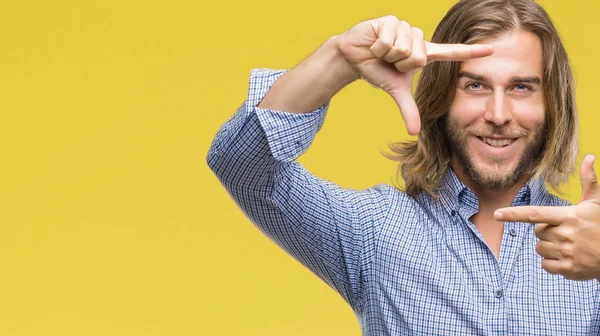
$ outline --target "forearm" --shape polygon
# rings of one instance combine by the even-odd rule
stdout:
[[[258,106],[259,108],[296,113],[308,113],[323,105],[344,87],[359,78],[358,73],[346,60],[340,53],[336,45],[337,41],[337,36],[330,38],[319,48],[303,61],[276,81]]]

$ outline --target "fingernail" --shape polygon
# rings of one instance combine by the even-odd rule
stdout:
[[[503,218],[503,213],[498,211],[497,210],[494,214],[495,219],[498,220],[502,220]]]

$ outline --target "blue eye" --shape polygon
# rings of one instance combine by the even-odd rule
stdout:
[[[467,86],[468,89],[478,90],[482,88],[482,84],[477,82],[472,82],[474,83],[469,83]]]
[[[518,91],[525,91],[530,89],[527,85],[521,84],[517,84],[516,86],[515,84],[515,89]]]

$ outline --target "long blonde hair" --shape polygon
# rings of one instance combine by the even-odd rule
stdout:
[[[546,113],[546,130],[544,147],[528,172],[535,178],[542,178],[545,183],[556,189],[567,180],[569,175],[574,171],[577,153],[577,119],[574,92],[574,82],[567,55],[559,36],[547,12],[532,0],[461,0],[451,8],[435,30],[432,41],[438,43],[473,43],[514,31],[527,31],[536,35],[541,39],[543,51],[543,89]],[[441,179],[449,164],[451,152],[445,139],[445,118],[455,94],[457,78],[460,67],[460,62],[434,62],[423,68],[414,97],[420,112],[422,127],[417,140],[393,143],[389,147],[392,153],[383,153],[389,158],[400,162],[397,173],[397,178],[403,177],[405,186],[400,188],[412,196],[424,191],[436,197]]]

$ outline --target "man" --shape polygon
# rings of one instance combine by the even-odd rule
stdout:
[[[581,164],[583,195],[580,204],[572,206],[547,191],[545,185],[559,186],[574,169],[577,144],[577,128],[572,75],[564,48],[546,12],[531,0],[462,0],[443,18],[430,43],[424,40],[422,31],[390,15],[360,23],[338,36],[334,36],[291,71],[254,70],[247,100],[217,134],[208,156],[208,163],[243,211],[267,235],[341,294],[357,313],[364,335],[530,334],[541,335],[595,335],[600,333],[600,252],[595,242],[600,236],[600,197],[590,155]],[[400,161],[399,172],[406,183],[403,191],[384,184],[365,190],[349,190],[314,176],[294,160],[305,151],[322,124],[331,98],[342,88],[361,77],[390,94],[399,106],[410,134],[418,134],[418,141],[394,144],[391,157]],[[416,70],[423,68],[414,100],[409,86]]]

